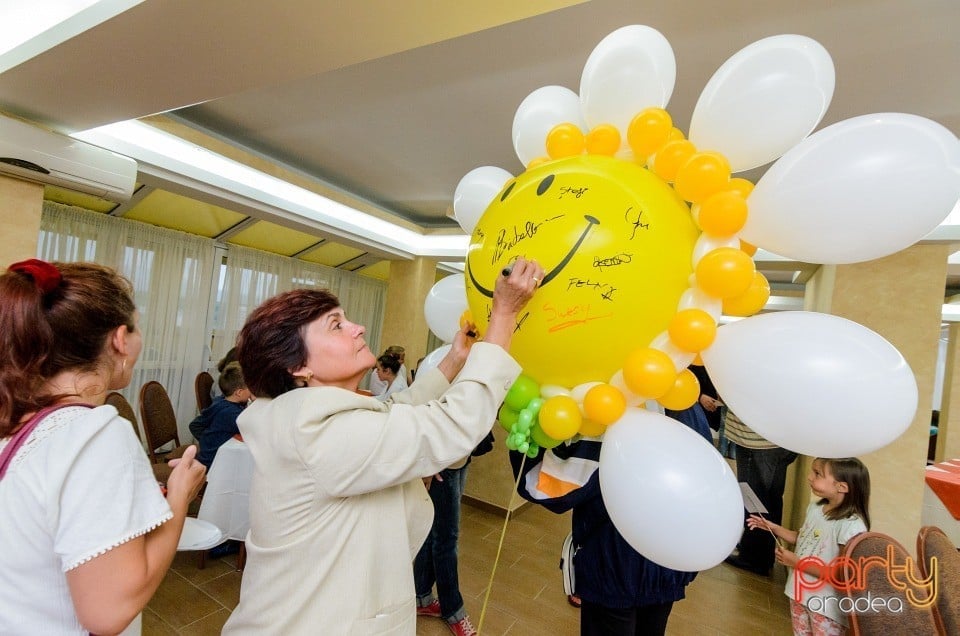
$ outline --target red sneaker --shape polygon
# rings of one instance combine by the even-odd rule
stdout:
[[[477,636],[477,631],[472,625],[468,617],[466,616],[459,621],[452,623],[448,623],[448,627],[455,636]]]
[[[433,617],[440,618],[442,615],[439,601],[435,598],[431,603],[425,606],[418,606],[416,612],[418,616]]]

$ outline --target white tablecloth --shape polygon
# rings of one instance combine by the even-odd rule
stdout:
[[[252,455],[245,444],[235,439],[230,439],[219,448],[207,476],[207,485],[198,515],[199,519],[211,522],[220,528],[227,538],[244,541],[249,528],[249,492],[254,466]]]

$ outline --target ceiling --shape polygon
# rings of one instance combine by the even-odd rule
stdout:
[[[426,235],[462,234],[449,215],[454,188],[465,173],[480,165],[496,165],[516,174],[523,169],[510,142],[513,114],[523,98],[536,88],[553,83],[577,90],[583,65],[594,46],[608,33],[626,24],[647,24],[661,31],[671,43],[677,59],[677,82],[668,108],[679,128],[686,130],[701,89],[722,61],[753,41],[780,33],[798,33],[817,39],[831,53],[836,69],[836,90],[822,126],[860,114],[895,111],[924,115],[960,134],[960,4],[955,0],[727,1],[687,3],[662,0],[525,1],[487,0],[482,3],[439,3],[429,0],[347,3],[312,0],[281,0],[271,3],[238,3],[233,0],[148,0],[0,73],[0,110],[68,134],[138,117],[172,134],[415,233]],[[137,155],[144,189],[112,213],[386,278],[389,259],[410,257],[379,241],[365,241],[364,231],[339,229],[337,216],[317,222],[233,196],[222,186],[154,163]],[[814,267],[770,258],[759,263],[772,282],[802,284]],[[745,175],[756,181],[762,168]]]

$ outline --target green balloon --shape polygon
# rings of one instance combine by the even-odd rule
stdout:
[[[528,428],[533,423],[534,415],[528,408],[524,408],[519,412],[517,421],[521,426],[525,426]]]
[[[535,426],[530,429],[530,436],[532,440],[542,448],[550,449],[558,446],[561,442],[561,440],[556,440],[545,434],[539,426]]]
[[[512,436],[508,436],[506,440],[505,444],[509,450],[517,450],[517,447],[514,439]]]
[[[524,441],[523,443],[518,446],[517,450],[523,453],[527,453],[528,449],[529,451],[530,446],[529,442]]]
[[[505,405],[502,405],[498,412],[498,420],[503,428],[510,433],[512,424],[517,422],[519,415],[517,411],[512,409]]]
[[[530,411],[536,416],[539,412],[539,411],[543,404],[544,400],[539,397],[534,397],[528,404],[526,408]]]
[[[532,399],[539,397],[539,385],[531,378],[521,374],[510,388],[507,393],[504,399],[505,404],[515,411],[519,411],[527,406]]]
[[[536,458],[540,451],[540,447],[535,443],[531,443],[526,451],[526,455],[530,458]]]

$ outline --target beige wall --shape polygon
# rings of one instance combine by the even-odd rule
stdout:
[[[493,427],[496,440],[493,451],[472,460],[470,466],[464,492],[465,500],[471,503],[480,502],[484,508],[500,512],[515,511],[526,502],[519,495],[515,495],[515,482],[504,442],[508,434],[497,424]]]
[[[871,513],[874,529],[891,535],[906,546],[913,546],[920,523],[924,469],[927,451],[930,417],[947,262],[951,247],[945,245],[919,245],[881,259],[849,265],[821,267],[808,285],[806,303],[808,309],[830,313],[855,321],[879,333],[901,352],[913,370],[919,389],[919,407],[910,428],[890,445],[861,458],[869,468],[872,482]],[[801,522],[804,508],[811,498],[805,479],[810,463],[810,458],[800,458],[793,470],[798,484],[788,502],[794,529]]]
[[[0,225],[3,229],[4,240],[0,243],[0,268],[4,269],[11,263],[35,257],[39,235],[40,223],[43,201],[43,185],[18,179],[0,176]]]

